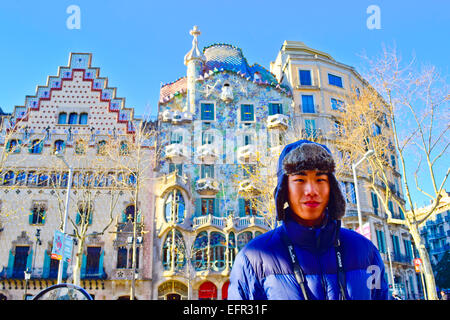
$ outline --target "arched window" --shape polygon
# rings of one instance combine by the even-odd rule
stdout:
[[[237,240],[238,250],[240,251],[253,237],[252,232],[247,231],[238,235]]]
[[[185,218],[185,203],[184,198],[181,193],[179,189],[175,189],[170,192],[166,199],[164,207],[165,217],[166,221],[168,222],[183,223]]]
[[[19,141],[17,139],[13,139],[8,141],[7,146],[6,148],[7,152],[19,153],[20,152]]]
[[[42,151],[43,145],[43,141],[38,139],[34,139],[36,140],[33,140],[30,147],[29,152],[33,154],[40,154]]]
[[[91,204],[87,203],[82,203],[78,206],[78,210],[76,218],[76,224],[80,225],[80,224],[84,225],[88,224],[91,225],[92,223],[93,213],[93,209]]]
[[[67,113],[63,112],[61,112],[60,114],[59,112],[58,119],[58,124],[66,124],[67,122]]]
[[[69,118],[69,124],[76,124],[78,123],[77,119],[78,121],[78,114],[76,113],[70,113]]]
[[[234,233],[232,232],[230,232],[228,236],[228,260],[229,268],[231,268],[234,262],[236,255],[236,238]]]
[[[3,185],[10,186],[14,184],[14,180],[15,174],[13,171],[9,171],[4,175]]]
[[[56,152],[60,153],[64,151],[65,147],[65,142],[62,140],[56,140],[54,144],[54,152]]]
[[[207,233],[204,231],[200,233],[199,234],[195,240],[192,249],[192,262],[194,266],[194,269],[197,271],[207,270],[208,268],[207,262],[208,260],[207,254],[208,248],[207,249],[208,243],[208,237]]]
[[[183,238],[182,234],[177,230],[173,229],[173,230],[169,232],[163,245],[162,260],[164,270],[181,270],[185,267],[187,253],[186,252],[186,247]]]
[[[106,153],[106,141],[104,140],[102,140],[98,142],[97,147],[97,154],[101,155],[105,155]]]
[[[125,141],[121,141],[120,146],[120,155],[128,155],[129,153],[128,143]]]
[[[82,125],[86,125],[88,120],[88,114],[86,113],[81,113],[79,119],[79,124]]]
[[[224,235],[218,232],[211,232],[210,237],[210,259],[211,269],[214,271],[222,271],[225,267],[225,259],[226,243],[226,239]]]
[[[132,203],[125,208],[124,215],[125,213],[124,221],[122,222],[126,222],[129,221],[134,222],[135,217],[136,213],[135,207]]]

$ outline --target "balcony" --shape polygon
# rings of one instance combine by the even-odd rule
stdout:
[[[264,217],[258,216],[248,216],[244,217],[240,217],[236,218],[234,222],[236,230],[237,229],[243,229],[248,228],[254,226],[259,227],[265,230],[270,230],[270,227],[268,223]]]
[[[281,114],[274,114],[276,115],[272,115],[268,116],[267,121],[267,128],[270,129],[282,129],[284,130],[288,128],[288,124],[289,120],[288,116]]]
[[[203,144],[198,148],[197,153],[198,158],[203,162],[215,162],[219,157],[219,156],[213,144]]]
[[[254,181],[251,181],[250,179],[246,179],[241,182],[240,181],[238,192],[241,193],[249,195],[257,195],[261,192],[259,188],[255,185]]]
[[[252,144],[249,145],[238,147],[237,153],[238,161],[242,163],[251,162],[257,161],[256,160],[256,146]]]
[[[307,138],[313,139],[317,139],[321,137],[322,137],[322,130],[320,129],[302,129],[301,131],[302,137]]]
[[[219,186],[219,182],[215,179],[210,177],[206,177],[206,178],[199,179],[196,183],[196,192],[202,195],[214,195],[218,193],[220,191]]]
[[[162,112],[161,117],[163,122],[170,122],[173,124],[180,124],[186,122],[191,122],[193,119],[193,114],[187,111],[183,112],[177,110],[173,111],[169,110],[164,110],[166,111]]]
[[[184,144],[172,143],[174,144],[167,145],[165,149],[166,158],[171,161],[175,163],[180,162],[187,160],[188,156],[187,148]]]
[[[226,219],[228,218],[222,217],[218,217],[211,215],[204,215],[206,216],[194,217],[193,220],[193,229],[196,229],[204,227],[213,226],[222,229],[226,226]]]

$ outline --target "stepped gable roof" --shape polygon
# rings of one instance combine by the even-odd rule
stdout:
[[[213,44],[203,49],[203,54],[206,58],[203,69],[203,74],[210,74],[214,72],[222,72],[226,71],[236,73],[242,77],[261,85],[270,85],[285,92],[290,92],[289,88],[283,85],[280,85],[275,76],[265,68],[258,64],[249,65],[240,48],[227,44]],[[160,103],[165,103],[169,101],[175,96],[186,92],[187,88],[187,78],[183,77],[174,82],[162,85],[160,91]]]
[[[70,53],[68,66],[59,66],[57,76],[48,76],[46,85],[37,87],[35,96],[27,95],[23,106],[15,106],[10,119],[11,125],[14,126],[20,122],[26,123],[31,112],[39,111],[41,102],[46,101],[50,101],[53,97],[54,92],[62,90],[62,86],[65,81],[73,81],[74,72],[82,72],[82,80],[91,82],[91,91],[96,91],[100,93],[100,101],[108,103],[109,108],[109,112],[117,113],[117,123],[127,123],[127,133],[131,133],[135,132],[134,115],[134,108],[125,108],[125,98],[116,97],[116,87],[108,87],[108,79],[105,77],[100,77],[100,68],[91,66],[92,53]]]

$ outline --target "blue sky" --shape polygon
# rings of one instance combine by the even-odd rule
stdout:
[[[193,25],[198,25],[203,34],[199,38],[200,48],[215,43],[229,43],[241,48],[249,63],[258,63],[269,69],[269,63],[274,60],[284,40],[302,41],[308,46],[329,53],[338,61],[352,66],[359,70],[364,69],[359,55],[364,49],[370,57],[379,53],[383,44],[395,44],[404,57],[409,57],[414,51],[419,61],[436,65],[448,77],[450,42],[450,2],[445,0],[416,1],[371,0],[315,1],[292,0],[278,1],[229,0],[225,1],[205,0],[178,1],[56,0],[25,1],[16,0],[0,2],[0,105],[4,111],[11,112],[15,105],[24,105],[25,95],[35,95],[36,85],[45,85],[48,75],[56,75],[58,66],[67,65],[70,52],[93,52],[92,66],[101,68],[100,75],[108,78],[109,87],[117,87],[117,96],[126,98],[126,106],[135,108],[137,114],[147,113],[147,108],[155,116],[161,83],[172,82],[185,74],[183,57],[191,47],[192,37],[188,34]],[[365,12],[369,5],[378,5],[381,11],[381,30],[369,30],[366,25],[369,14]],[[81,29],[69,30],[65,24],[70,15],[65,10],[71,5],[78,5],[81,11]]]

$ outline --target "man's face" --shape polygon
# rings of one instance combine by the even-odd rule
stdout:
[[[290,207],[295,214],[298,221],[302,224],[308,226],[314,226],[320,224],[323,218],[325,210],[328,204],[330,192],[330,186],[328,176],[325,172],[321,172],[317,170],[305,170],[296,175],[288,175],[288,202]]]

